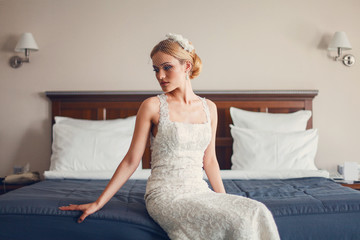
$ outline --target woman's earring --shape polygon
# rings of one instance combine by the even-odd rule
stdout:
[[[189,75],[190,74],[186,73],[186,80],[189,80]]]

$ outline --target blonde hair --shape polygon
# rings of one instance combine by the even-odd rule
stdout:
[[[157,44],[152,50],[150,56],[151,58],[159,51],[169,55],[177,59],[178,59],[181,64],[184,64],[186,60],[190,61],[192,65],[192,69],[190,70],[189,77],[191,79],[193,79],[199,75],[201,71],[202,67],[202,63],[200,57],[196,54],[194,49],[191,53],[185,50],[175,41],[169,40],[170,39],[165,39]]]

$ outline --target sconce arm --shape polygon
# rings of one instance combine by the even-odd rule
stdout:
[[[335,55],[335,59],[334,57],[335,61],[342,61],[341,57],[342,53],[342,49],[340,48],[341,47],[337,48],[338,55],[336,57]]]

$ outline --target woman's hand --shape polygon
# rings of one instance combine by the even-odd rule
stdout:
[[[83,213],[79,218],[77,222],[79,223],[83,222],[86,217],[90,215],[99,210],[100,210],[97,203],[95,202],[91,203],[79,205],[75,205],[71,204],[69,206],[65,206],[59,207],[60,210],[71,211],[82,211]]]

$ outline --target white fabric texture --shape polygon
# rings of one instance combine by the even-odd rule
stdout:
[[[269,170],[255,170],[251,171],[247,170],[221,170],[220,173],[222,179],[237,179],[241,180],[262,179],[287,179],[294,178],[315,177],[320,177],[329,178],[329,172],[325,170]],[[204,175],[205,180],[207,175]]]
[[[253,240],[260,239],[279,239],[277,228],[270,211],[262,203],[240,196],[216,193],[210,190],[207,184],[203,179],[203,160],[204,152],[211,140],[211,127],[209,111],[206,101],[201,98],[207,118],[207,123],[197,124],[174,122],[170,121],[167,98],[164,94],[158,96],[160,101],[160,116],[157,135],[153,137],[151,145],[152,153],[152,172],[148,180],[145,197],[147,209],[150,215],[168,234],[171,239],[181,240],[194,239],[249,239]]]
[[[45,179],[83,179],[102,180],[110,180],[113,175],[115,171],[115,169],[112,171],[45,171],[44,174]],[[137,169],[132,175],[130,178],[131,179],[143,180],[147,180],[150,175],[150,169]]]
[[[260,130],[269,131],[282,132],[301,131],[306,129],[307,123],[312,114],[310,110],[302,110],[292,113],[270,113],[256,112],[248,111],[232,107],[230,107],[230,114],[234,125],[241,128],[246,128]]]
[[[83,120],[64,117],[55,117],[55,123],[53,127],[53,139],[51,160],[50,171],[59,172],[86,172],[93,173],[97,171],[110,171],[114,172],[118,165],[122,160],[128,151],[132,138],[135,125],[136,116],[132,116],[124,119],[106,120]],[[138,166],[141,170],[141,165]]]
[[[290,132],[286,133],[282,132],[274,132],[257,130],[240,128],[231,125],[231,134],[234,140],[233,144],[232,167],[233,170],[317,170],[314,161],[317,151],[318,137],[318,133],[317,129],[312,129],[305,131]]]

